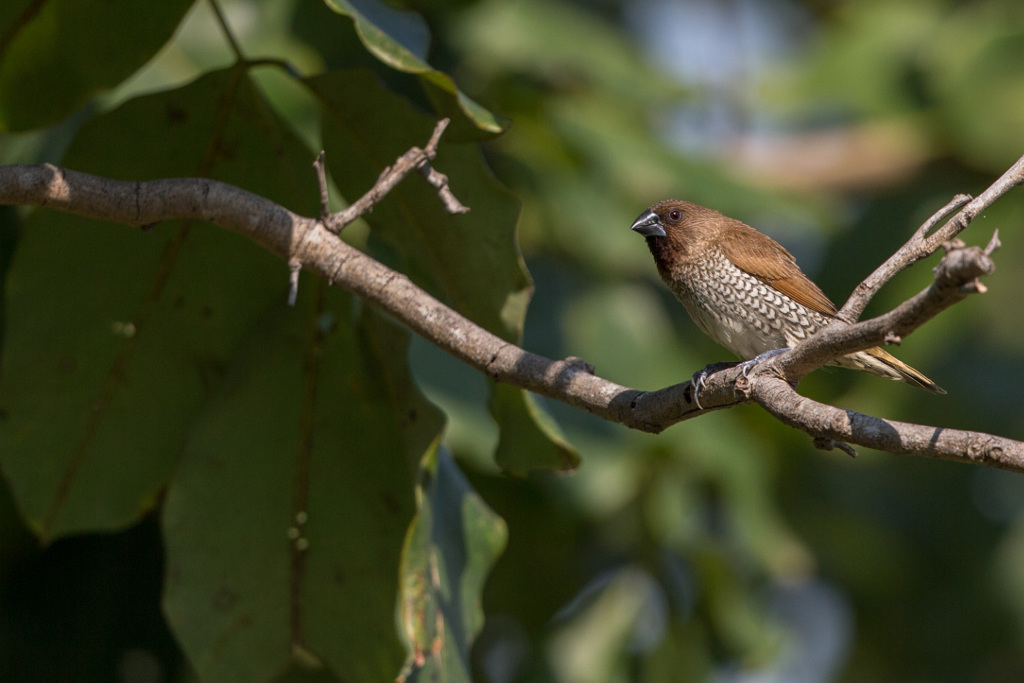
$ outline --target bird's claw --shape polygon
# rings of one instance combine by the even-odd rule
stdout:
[[[761,353],[752,359],[739,363],[739,367],[742,368],[742,376],[746,378],[750,370],[757,364],[782,354],[790,350],[789,346],[782,348],[774,349]]]
[[[700,411],[702,408],[699,401],[699,394],[705,382],[705,379],[708,374],[707,368],[695,372],[691,379],[691,395],[693,402]]]
[[[764,352],[749,360],[741,362],[724,361],[710,364],[701,370],[694,373],[691,379],[691,394],[694,405],[699,409],[703,409],[699,400],[699,394],[706,384],[707,377],[721,370],[739,366],[742,370],[742,376],[746,378],[750,370],[757,364],[791,350],[785,347]]]
[[[739,363],[731,361],[722,361],[724,362],[711,363],[704,368],[694,373],[691,379],[691,394],[694,405],[701,410],[703,409],[699,400],[699,393],[706,384],[706,378],[718,371],[736,366]]]

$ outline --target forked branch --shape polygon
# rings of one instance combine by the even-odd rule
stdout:
[[[367,213],[403,179],[412,170],[417,169],[436,190],[441,201],[450,214],[466,213],[470,210],[457,199],[449,188],[447,176],[434,169],[430,163],[436,156],[441,136],[451,121],[446,117],[437,123],[425,148],[414,147],[396,159],[395,163],[382,171],[373,187],[358,200],[345,209],[335,213],[329,213],[327,198],[327,184],[323,150],[318,156],[314,164],[319,183],[321,200],[321,220],[330,232],[339,233],[346,226]]]

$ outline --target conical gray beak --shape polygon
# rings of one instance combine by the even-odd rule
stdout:
[[[637,218],[630,228],[645,237],[665,237],[666,233],[662,225],[659,216],[649,209],[648,209]]]

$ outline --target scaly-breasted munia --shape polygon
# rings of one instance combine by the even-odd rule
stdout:
[[[656,204],[640,215],[632,225],[633,230],[644,236],[663,280],[703,332],[741,358],[749,360],[769,351],[791,347],[830,323],[837,311],[832,302],[798,267],[793,256],[777,242],[747,225],[713,210],[683,200],[671,199]],[[839,357],[833,364],[863,371],[939,393],[946,392],[921,373],[878,347]]]

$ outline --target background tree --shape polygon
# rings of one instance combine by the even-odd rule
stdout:
[[[536,398],[482,378],[353,298],[304,273],[292,309],[286,265],[242,238],[199,223],[173,222],[137,231],[51,212],[4,209],[0,242],[4,292],[0,426],[0,459],[9,489],[0,518],[0,647],[4,680],[379,679],[437,668],[456,681],[474,666],[477,680],[662,680],[773,675],[782,680],[1017,679],[1021,671],[1020,477],[991,470],[871,454],[852,462],[811,452],[807,439],[751,409],[716,413],[652,438],[559,405],[546,405],[566,436],[555,433]],[[551,357],[581,356],[620,384],[654,389],[680,380],[724,353],[700,335],[657,281],[642,243],[625,228],[640,209],[665,196],[682,195],[758,226],[783,241],[832,298],[840,299],[952,193],[983,188],[1023,150],[1021,22],[1010,1],[964,5],[860,3],[835,9],[785,3],[410,3],[420,16],[377,2],[139,5],[15,2],[0,20],[0,153],[4,162],[45,162],[126,180],[202,175],[230,182],[308,216],[318,215],[313,151],[325,148],[335,197],[355,200],[401,152],[425,142],[440,115],[453,118],[436,160],[471,213],[451,218],[425,183],[410,177],[344,237],[493,332]],[[901,356],[951,391],[945,399],[842,372],[813,374],[800,387],[809,396],[895,418],[1016,434],[1019,339],[1011,266],[990,278],[991,291],[935,321],[901,348]],[[1005,232],[1001,263],[1017,263],[1020,198],[1010,195],[985,215]],[[880,312],[923,287],[931,275],[919,266],[890,285],[873,305]],[[481,624],[476,600],[485,574],[507,540],[482,602],[489,619],[469,662],[468,643]],[[579,451],[584,465],[570,477],[502,475],[575,466]],[[515,238],[537,287],[534,302]]]

